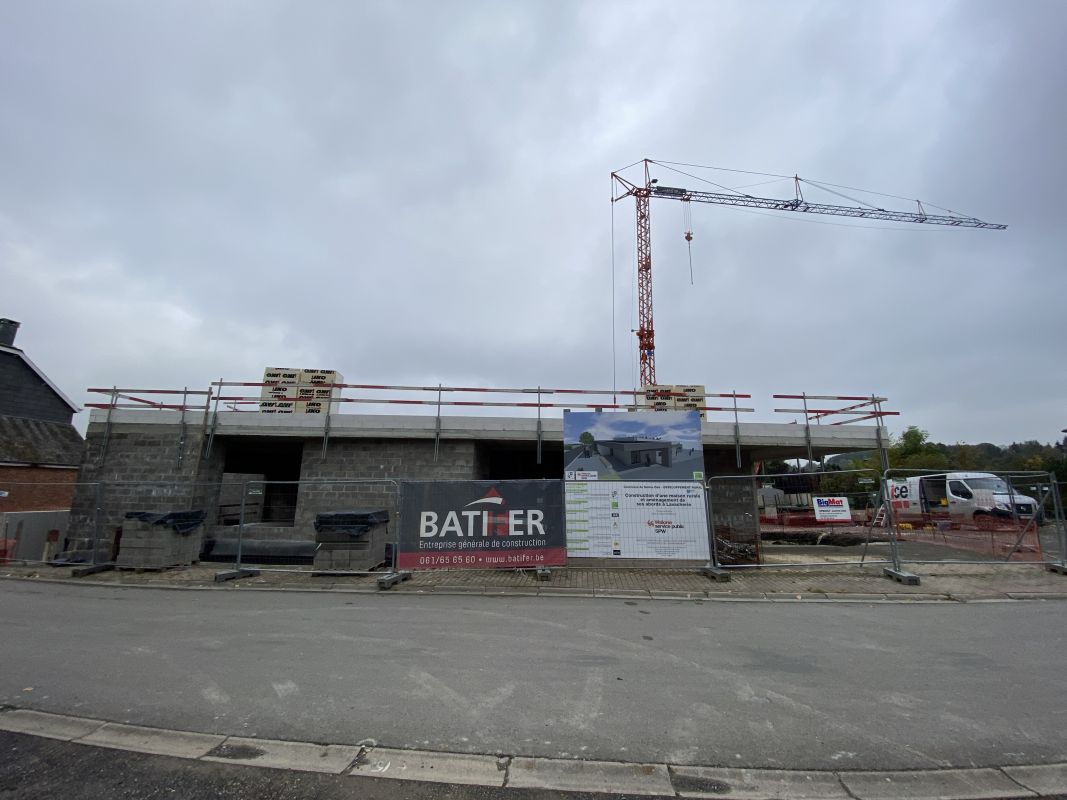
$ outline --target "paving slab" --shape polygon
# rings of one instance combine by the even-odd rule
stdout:
[[[526,758],[514,758],[508,768],[506,785],[510,787],[544,789],[575,792],[613,792],[637,795],[675,795],[666,765],[636,764],[613,762]]]
[[[33,735],[66,741],[80,738],[93,732],[103,725],[103,721],[19,709],[0,714],[0,730]]]
[[[899,800],[904,797],[910,800],[983,800],[1010,797],[1014,798],[1034,796],[998,769],[948,769],[944,770],[924,770],[893,772],[839,772],[840,780],[858,800]]]
[[[184,758],[199,758],[224,741],[226,737],[221,735],[195,733],[114,723],[106,723],[91,733],[78,740],[79,743],[160,755],[166,755]]]
[[[1040,795],[1056,795],[1067,794],[1067,764],[1056,764],[1010,767],[1005,767],[1001,770],[1018,783]]]
[[[740,800],[849,800],[851,797],[834,772],[816,772],[671,766],[670,770],[673,787],[679,796],[698,798],[733,798]]]
[[[496,756],[375,748],[359,757],[349,775],[443,783],[503,787],[509,758]]]
[[[326,745],[276,740],[234,737],[230,737],[203,756],[203,760],[300,771],[339,774],[347,770],[361,752],[360,746]]]

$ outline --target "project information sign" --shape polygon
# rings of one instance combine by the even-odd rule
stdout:
[[[684,481],[665,482],[642,480],[638,481],[567,481],[566,488],[567,551],[569,557],[702,560],[710,559],[704,488],[700,483]]]
[[[401,569],[505,569],[566,565],[566,537],[563,508],[563,490],[561,481],[512,481],[402,482],[397,566]]]
[[[852,521],[848,498],[842,497],[817,496],[812,499],[816,521],[827,521],[848,522]]]

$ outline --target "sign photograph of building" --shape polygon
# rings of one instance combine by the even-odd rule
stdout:
[[[694,410],[615,412],[569,412],[564,414],[564,466],[565,480],[703,480],[704,468],[700,413]]]

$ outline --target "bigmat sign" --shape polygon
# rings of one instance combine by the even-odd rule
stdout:
[[[544,480],[511,481],[402,482],[401,487],[401,513],[397,566],[402,569],[504,569],[545,566],[563,566],[566,562],[566,538],[562,481]]]

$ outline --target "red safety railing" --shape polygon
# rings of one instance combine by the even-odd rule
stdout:
[[[289,387],[275,382],[218,380],[206,390],[180,389],[89,388],[87,392],[107,396],[106,402],[85,403],[86,407],[105,410],[124,409],[259,411],[262,403],[316,401],[336,413],[345,403],[360,406],[419,406],[471,408],[653,410],[649,402],[671,398],[688,400],[686,409],[735,415],[754,413],[756,409],[738,402],[752,400],[752,394],[733,392],[709,392],[694,394],[661,390],[627,390],[539,387],[502,387],[436,386],[339,383]],[[801,415],[806,424],[840,425],[899,415],[882,407],[887,398],[876,396],[836,396],[796,393],[771,395],[775,399],[801,400],[801,407],[773,408],[773,412]],[[262,389],[283,388],[285,393],[266,396]],[[514,395],[512,399],[486,399],[500,395]],[[826,400],[835,404],[848,403],[844,406],[828,407]],[[259,394],[246,393],[246,389],[257,389]],[[483,395],[475,400],[461,396]],[[307,389],[319,390],[309,395]],[[726,399],[726,404],[714,403]],[[331,396],[322,396],[328,390]],[[412,397],[403,394],[424,395]]]

